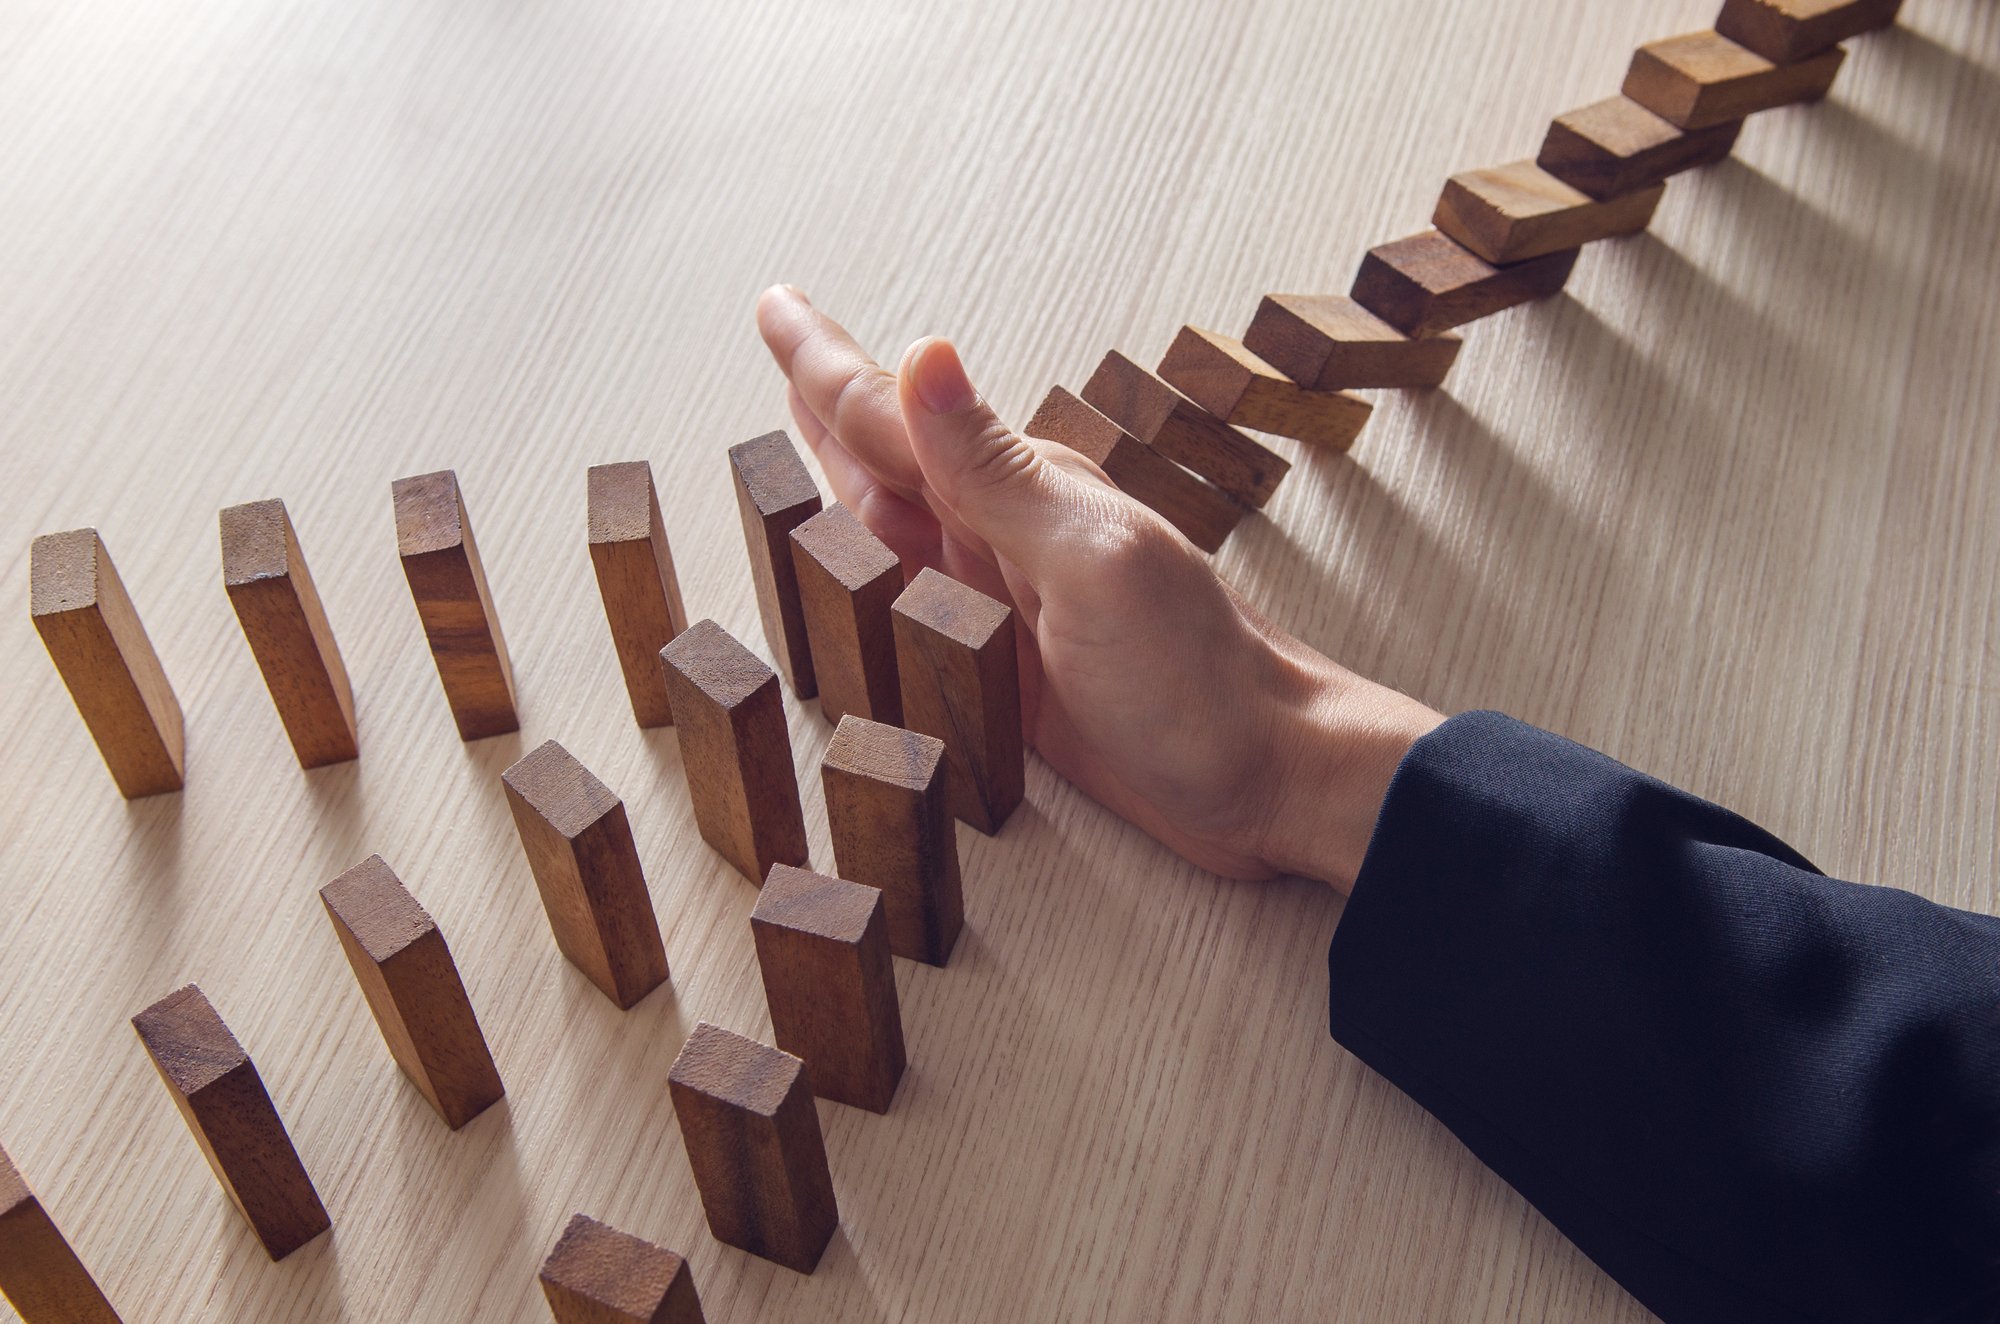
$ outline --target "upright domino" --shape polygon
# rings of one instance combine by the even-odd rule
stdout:
[[[1222,417],[1192,401],[1121,353],[1108,351],[1081,393],[1082,400],[1161,455],[1207,480],[1236,501],[1253,508],[1262,508],[1289,470],[1290,462],[1224,422]]]
[[[1623,95],[1685,130],[1705,129],[1742,119],[1749,114],[1824,97],[1828,93],[1846,55],[1838,46],[1794,64],[1779,65],[1712,30],[1705,30],[1649,43],[1636,50],[1622,89]]]
[[[649,462],[640,461],[592,466],[587,473],[587,512],[590,552],[606,614],[636,722],[645,729],[672,724],[674,719],[659,662],[659,650],[687,627],[687,618]]]
[[[704,1316],[688,1266],[680,1255],[580,1214],[574,1214],[539,1271],[539,1280],[556,1324],[703,1324]]]
[[[1531,161],[1520,161],[1501,166],[1463,172],[1447,181],[1432,220],[1438,230],[1492,264],[1505,265],[1580,247],[1587,243],[1639,233],[1649,225],[1666,187],[1662,182],[1602,202],[1573,187]]]
[[[1345,295],[1274,294],[1264,296],[1244,336],[1243,346],[1301,386],[1317,391],[1357,388],[1423,389],[1440,385],[1449,373],[1463,340],[1454,334],[1408,337]]]
[[[780,430],[731,447],[729,458],[763,629],[778,666],[799,699],[815,697],[818,689],[790,541],[791,531],[823,509],[820,493],[788,436]]]
[[[455,472],[441,471],[397,480],[392,485],[400,557],[459,735],[466,741],[519,730],[511,664]]]
[[[1159,366],[1159,376],[1193,402],[1228,423],[1288,437],[1336,451],[1348,450],[1374,408],[1366,399],[1343,392],[1313,390],[1302,387],[1232,337],[1184,325]]]
[[[822,782],[837,870],[841,877],[883,889],[891,952],[940,967],[947,963],[963,926],[962,886],[953,819],[946,799],[944,747],[936,738],[849,716],[842,720],[822,759]]]
[[[900,696],[890,609],[904,585],[900,560],[845,505],[836,504],[798,525],[789,535],[823,715],[835,723],[848,714],[890,723],[901,721]]]
[[[120,1324],[119,1317],[4,1150],[0,1150],[0,1289],[25,1324]]]
[[[1097,464],[1118,488],[1161,515],[1198,548],[1213,553],[1247,512],[1246,507],[1146,444],[1062,386],[1052,387],[1024,430],[1027,436],[1063,444]]]
[[[1646,190],[1682,172],[1720,161],[1730,156],[1742,126],[1742,120],[1730,121],[1704,129],[1684,130],[1621,94],[1557,116],[1550,126],[1536,162],[1542,169],[1591,198],[1605,201]]]
[[[1025,754],[1013,609],[927,566],[894,603],[894,625],[906,728],[944,741],[948,772],[948,796],[953,815],[987,835],[995,834],[1024,798]]]
[[[1778,64],[1796,63],[1813,57],[1850,38],[1894,24],[1902,6],[1902,0],[1725,0],[1715,28],[1721,35]]]
[[[1355,301],[1406,335],[1423,336],[1451,329],[1532,300],[1551,296],[1560,291],[1574,266],[1579,251],[1560,252],[1497,268],[1434,229],[1380,246],[1367,253],[1350,293]]]

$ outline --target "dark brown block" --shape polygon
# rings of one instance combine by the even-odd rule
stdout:
[[[811,1273],[838,1225],[838,1212],[820,1126],[804,1065],[797,1057],[701,1021],[687,1040],[670,1070],[670,1091],[690,1165],[714,1237],[801,1273]]]
[[[773,864],[805,865],[808,861],[803,815],[787,723],[775,673],[712,621],[701,621],[664,648],[662,657],[677,716],[680,748],[697,826],[704,840],[750,880],[759,884]]]
[[[879,1113],[887,1112],[907,1063],[882,894],[878,888],[778,865],[768,876],[751,919],[754,938],[777,1045],[804,1060],[815,1095]]]
[[[1338,451],[1347,450],[1374,408],[1366,399],[1342,392],[1304,389],[1230,336],[1184,325],[1160,365],[1160,376],[1210,413],[1233,424],[1289,437]]]
[[[1591,242],[1639,233],[1648,226],[1666,187],[1661,183],[1605,201],[1597,201],[1528,160],[1453,175],[1442,192],[1433,222],[1441,232],[1489,262],[1504,265],[1580,247]]]
[[[1052,388],[1024,430],[1026,435],[1062,444],[1092,460],[1118,488],[1161,515],[1196,546],[1209,553],[1218,549],[1247,509],[1194,474],[1174,463],[1061,386]]]
[[[30,548],[31,618],[123,796],[135,798],[182,789],[184,776],[184,732],[182,711],[105,546],[94,528],[39,536]]]
[[[281,1259],[331,1227],[330,1221],[254,1065],[200,989],[191,983],[132,1017],[132,1023],[174,1101],[227,1194],[243,1214],[273,1260]]]
[[[1726,0],[1716,23],[1717,32],[1771,61],[1786,64],[1806,60],[1850,38],[1894,24],[1902,6],[1902,0]]]
[[[943,740],[946,750],[949,801],[954,816],[989,835],[996,833],[1024,798],[1025,770],[1016,636],[1012,608],[928,567],[915,578],[894,605],[894,622],[906,728]]]
[[[451,1129],[457,1130],[504,1096],[504,1088],[442,932],[379,855],[372,855],[321,889],[320,896],[341,945],[395,1062]]]
[[[540,1270],[539,1278],[556,1324],[703,1324],[704,1316],[688,1266],[680,1255],[580,1214],[574,1214]]]
[[[1635,53],[1622,89],[1624,95],[1683,129],[1698,130],[1738,120],[1750,114],[1791,104],[1818,100],[1828,93],[1846,53],[1837,47],[1795,64],[1779,65],[1713,31],[1705,30],[1642,45]]]
[[[392,488],[401,561],[458,731],[466,741],[519,730],[511,664],[455,473],[443,471],[395,480]]]
[[[1215,412],[1204,409],[1116,350],[1107,353],[1082,392],[1082,400],[1168,459],[1196,473],[1241,504],[1262,508],[1289,470],[1290,462],[1229,425]]]
[[[821,495],[786,432],[775,431],[730,448],[729,459],[765,636],[779,667],[799,699],[811,698],[819,692],[790,542],[790,531],[822,510]]]
[[[1301,386],[1318,391],[1352,387],[1399,388],[1429,388],[1443,383],[1463,341],[1451,334],[1412,338],[1395,329],[1345,295],[1265,295],[1244,337],[1245,347]]]
[[[119,1317],[4,1151],[0,1151],[0,1288],[25,1324],[119,1324]]]
[[[1366,255],[1351,292],[1355,301],[1408,335],[1425,335],[1449,329],[1561,291],[1574,265],[1578,250],[1551,254],[1498,269],[1433,229],[1377,247]]]
[[[672,724],[674,720],[659,660],[660,648],[684,630],[688,623],[648,461],[591,466],[587,476],[590,552],[619,662],[637,724],[645,729]]]
[[[789,535],[823,715],[834,723],[847,714],[893,723],[902,720],[890,608],[905,584],[899,558],[843,505],[837,503],[795,527]]]
[[[623,802],[553,739],[517,761],[501,775],[510,808],[559,949],[594,984],[621,1008],[628,1009],[669,978],[670,971]]]
[[[1610,199],[1645,190],[1679,173],[1725,159],[1731,152],[1742,127],[1741,119],[1694,131],[1685,131],[1621,94],[1560,115],[1551,124],[1536,162],[1547,172],[1591,198]]]
[[[943,742],[929,736],[853,717],[843,719],[824,755],[822,781],[837,869],[840,877],[883,889],[891,950],[897,955],[939,966],[946,965],[963,925],[962,887],[954,824],[946,798]]]

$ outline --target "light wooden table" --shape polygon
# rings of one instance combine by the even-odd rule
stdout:
[[[843,1229],[810,1279],[718,1246],[706,1234],[665,1090],[668,1063],[697,1018],[768,1034],[746,918],[755,894],[695,838],[674,735],[631,725],[583,541],[584,466],[640,456],[654,462],[690,608],[762,648],[722,449],[786,420],[749,309],[763,284],[796,281],[885,355],[926,331],[955,332],[989,393],[1020,420],[1052,380],[1078,385],[1107,346],[1152,361],[1184,320],[1239,332],[1263,290],[1343,290],[1366,246],[1420,228],[1447,173],[1531,154],[1550,115],[1615,90],[1633,44],[1707,23],[1713,0],[1396,0],[945,5],[695,0],[13,0],[0,11],[0,434],[9,491],[0,507],[0,841],[0,1136],[130,1321],[527,1321],[542,1317],[535,1266],[577,1208],[689,1253],[711,1320],[1633,1320],[1645,1314],[1431,1120],[1326,1038],[1324,955],[1340,907],[1317,885],[1228,886],[1197,873],[1032,765],[1028,804],[996,841],[962,830],[969,928],[948,970],[898,964],[913,1068],[887,1118],[822,1104]],[[2000,244],[2000,4],[1909,0],[1903,29],[1859,42],[1829,104],[1759,117],[1731,163],[1673,184],[1650,236],[1590,251],[1564,297],[1477,326],[1445,391],[1387,399],[1350,459],[1304,454],[1279,496],[1217,558],[1220,569],[1304,638],[1442,708],[1502,707],[1742,809],[1838,872],[1993,911],[2000,849]],[[620,1015],[556,955],[496,780],[519,752],[557,736],[628,800],[674,969],[673,988]],[[37,531],[101,528],[189,713],[187,792],[128,805],[118,797],[28,623],[27,546]],[[447,931],[510,1088],[508,1103],[452,1136],[395,1072],[318,905],[316,888],[369,851],[383,851]],[[274,1266],[224,1200],[126,1024],[130,1013],[190,978],[201,982],[258,1062],[336,1221],[334,1235]],[[273,494],[289,502],[359,691],[362,761],[304,776],[296,769],[220,585],[216,509]],[[523,735],[459,744],[394,556],[389,480],[445,465],[460,472],[520,676]],[[830,860],[815,770],[828,731],[811,703],[790,711],[816,860]]]

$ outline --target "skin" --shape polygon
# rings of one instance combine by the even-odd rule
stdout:
[[[786,379],[793,417],[839,498],[901,557],[908,574],[928,565],[1014,606],[1020,634],[1024,721],[1030,741],[1047,762],[1082,790],[1202,868],[1239,880],[1295,873],[1350,890],[1394,771],[1412,743],[1444,719],[1421,703],[1350,672],[1264,619],[1214,573],[1205,557],[1159,516],[1113,487],[1096,466],[1059,444],[1020,437],[983,402],[950,341],[929,337],[910,346],[895,373],[882,368],[796,288],[766,290],[756,310],[760,332]]]

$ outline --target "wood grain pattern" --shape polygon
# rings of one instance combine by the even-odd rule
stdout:
[[[902,719],[891,614],[892,603],[904,588],[903,568],[896,554],[843,505],[838,503],[800,523],[789,535],[801,603],[823,717],[834,723],[849,714],[894,724]]]
[[[1904,0],[1724,0],[1714,28],[1720,34],[1780,65],[1807,59],[1851,38],[1895,23]]]
[[[933,737],[850,716],[842,719],[822,758],[821,779],[838,875],[883,890],[891,949],[896,955],[938,966],[947,964],[963,929],[962,881],[954,824],[947,800],[943,743]]]
[[[1489,262],[1502,265],[1574,249],[1588,243],[1640,233],[1649,224],[1666,188],[1662,182],[1601,202],[1576,189],[1532,161],[1523,161],[1459,173],[1446,182],[1432,221],[1438,230]]]
[[[1194,402],[1224,421],[1339,451],[1351,445],[1372,412],[1374,406],[1361,397],[1339,391],[1320,391],[1305,389],[1247,349],[1239,340],[1191,326],[1183,327],[1159,365],[1160,376]]]
[[[1846,55],[1838,46],[1797,64],[1777,65],[1710,29],[1647,43],[1635,51],[1622,90],[1623,95],[1684,129],[1699,130],[1742,119],[1750,114],[1823,98],[1829,91]]]
[[[1015,620],[1012,608],[926,566],[898,598],[892,610],[906,728],[945,742],[949,799],[954,816],[989,836],[1001,829],[1025,796],[1025,754]]]
[[[1541,168],[1593,199],[1611,199],[1648,188],[1677,174],[1728,158],[1744,123],[1737,120],[1694,131],[1683,130],[1621,94],[1557,116],[1552,120],[1536,161]]]
[[[793,692],[801,699],[814,697],[818,690],[789,535],[793,529],[822,510],[821,494],[788,435],[776,430],[730,448],[728,456],[757,601],[767,644]]]
[[[399,555],[460,739],[470,741],[519,730],[512,665],[455,472],[447,470],[394,480],[392,484]]]
[[[1463,339],[1451,332],[1421,337],[1408,337],[1345,295],[1275,294],[1264,296],[1244,335],[1244,346],[1304,388],[1323,390],[1362,387],[1421,389],[1442,385],[1455,361]]]
[[[690,1271],[680,1255],[580,1214],[575,1214],[540,1269],[539,1280],[556,1324],[704,1324],[704,1317]]]
[[[1240,503],[1255,508],[1265,504],[1289,470],[1290,462],[1225,423],[1217,414],[1188,399],[1152,373],[1115,350],[1106,354],[1080,394],[1084,401],[1163,456],[1198,475]]]
[[[587,475],[590,554],[635,720],[642,729],[672,724],[673,716],[659,657],[660,649],[687,627],[688,622],[649,462],[636,461],[592,466]]]
[[[1355,301],[1410,336],[1435,334],[1560,292],[1579,256],[1577,250],[1555,253],[1502,268],[1494,266],[1434,229],[1368,250],[1350,292]]]
[[[0,1291],[26,1324],[120,1324],[120,1318],[4,1150],[0,1150]]]

